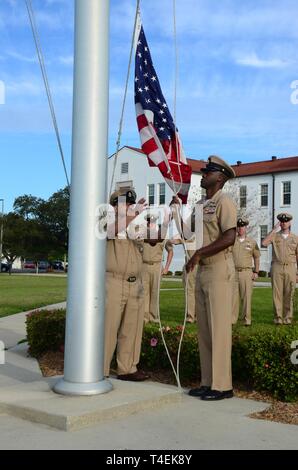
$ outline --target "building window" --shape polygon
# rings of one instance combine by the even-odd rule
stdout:
[[[268,184],[261,184],[261,207],[268,207]]]
[[[122,163],[121,166],[121,174],[128,174],[128,165],[130,164],[126,163]]]
[[[154,193],[155,191],[154,184],[149,184],[148,186],[147,184],[148,204],[150,205],[154,205]]]
[[[263,240],[265,239],[268,233],[268,225],[260,225],[260,246],[262,247]]]
[[[247,186],[240,186],[240,208],[246,208],[247,204]]]
[[[282,204],[285,205],[290,205],[291,203],[291,181],[287,181],[282,183]]]
[[[165,204],[165,183],[160,183],[159,186],[159,204],[161,205]]]

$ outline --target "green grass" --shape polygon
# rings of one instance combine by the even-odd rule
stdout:
[[[258,325],[273,325],[272,288],[267,287],[263,288],[254,288],[252,300],[252,328],[247,328],[238,323],[237,327],[252,331],[253,328]],[[160,313],[162,324],[172,326],[177,324],[182,324],[184,320],[184,290],[179,291],[172,291],[174,292],[164,291],[160,291]],[[295,320],[298,321],[297,306],[296,308],[297,302],[295,304],[294,312]],[[196,325],[187,325],[189,331],[196,329]],[[298,294],[298,290],[296,290],[297,294]]]
[[[255,282],[267,282],[271,283],[271,278],[267,277],[258,277]]]
[[[14,275],[10,276],[5,274],[0,274],[0,318],[9,315],[60,302],[64,301],[66,298],[66,290],[67,278],[39,276],[34,275],[30,276],[24,276]]]
[[[35,308],[64,301],[66,298],[66,291],[67,279],[63,277],[29,276],[21,276],[0,274],[0,317],[6,316]],[[163,280],[161,284],[161,289],[180,289],[182,290],[164,291],[160,291],[160,308],[162,323],[169,325],[182,324],[184,320],[184,292],[181,280],[175,282]],[[253,292],[252,307],[252,320],[253,326],[260,325],[273,325],[272,293],[271,287],[265,288],[255,288]],[[295,302],[295,316],[297,321],[298,298]],[[189,330],[196,330],[196,325],[186,325]],[[298,293],[297,289],[296,298]]]
[[[171,281],[162,280],[161,285],[161,289],[172,289],[183,288],[182,280],[176,281],[175,282]]]

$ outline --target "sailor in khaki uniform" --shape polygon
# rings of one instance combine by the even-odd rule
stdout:
[[[146,200],[142,199],[138,202],[135,212],[130,211],[130,207],[136,203],[136,194],[133,190],[116,192],[111,195],[110,202],[115,211],[115,222],[108,227],[106,278],[106,305],[105,328],[105,375],[109,376],[110,365],[114,352],[117,346],[117,367],[118,379],[124,380],[141,381],[149,377],[137,368],[140,356],[143,326],[144,319],[143,290],[141,275],[143,263],[143,240],[131,239],[126,236],[126,228],[130,223],[144,208]],[[125,200],[118,205],[118,199]]]
[[[292,215],[287,213],[281,213],[276,217],[279,221],[263,241],[262,245],[265,247],[272,243],[272,255],[271,276],[273,299],[275,317],[273,321],[277,324],[291,324],[293,317],[293,300],[296,284],[296,275],[298,255],[298,237],[290,232]]]
[[[161,275],[165,274],[168,272],[173,256],[173,248],[172,244],[168,239],[166,242],[157,240],[159,233],[158,227],[156,223],[158,216],[153,214],[152,215],[148,214],[145,218],[150,235],[150,239],[145,240],[143,254],[143,271],[142,275],[144,290],[144,304],[145,308],[144,321],[145,323],[152,322],[158,322],[158,305],[160,282]],[[161,265],[164,247],[167,252],[167,259],[164,269]]]
[[[242,317],[244,324],[248,326],[251,325],[251,302],[253,286],[253,281],[257,278],[259,270],[260,250],[257,243],[254,239],[247,236],[246,232],[249,221],[243,218],[239,218],[237,221],[237,234],[235,243],[232,250],[236,273],[235,278],[233,297],[233,305],[232,322],[233,324],[237,323],[239,312],[239,295],[242,302]],[[254,267],[252,266],[254,262]]]
[[[228,179],[235,177],[235,172],[227,163],[217,156],[210,156],[206,168],[201,169],[202,175],[201,186],[206,189],[206,198],[203,209],[203,246],[191,257],[186,266],[187,272],[192,271],[197,264],[198,270],[196,282],[196,307],[198,312],[199,344],[201,371],[201,387],[190,390],[189,394],[204,400],[217,400],[233,397],[231,367],[232,326],[231,311],[232,291],[235,273],[231,248],[234,244],[236,234],[237,212],[235,204],[228,194],[221,190]]]

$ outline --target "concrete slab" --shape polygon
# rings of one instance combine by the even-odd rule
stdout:
[[[51,388],[58,378],[9,387],[1,390],[0,403],[0,412],[41,424],[47,425],[65,431],[72,431],[101,422],[134,414],[148,409],[153,410],[168,404],[180,402],[182,395],[176,388],[154,383],[141,383],[127,382],[111,379],[114,390],[107,394],[88,397],[71,397],[54,394]]]
[[[5,364],[1,365],[0,370],[0,385],[1,389],[24,383],[28,383],[42,380],[42,375],[38,363],[34,358],[28,356],[28,347],[27,343],[23,343],[5,352]]]
[[[220,449],[241,450],[273,450],[298,449],[298,426],[276,423],[269,421],[251,419],[247,415],[254,411],[263,410],[266,404],[249,400],[235,398],[215,403],[209,403],[184,395],[181,401],[158,408],[146,410],[126,416],[100,422],[91,427],[85,427],[74,432],[67,432],[7,415],[0,415],[0,426],[1,432],[0,449],[34,449],[89,450],[102,449],[114,451],[121,450],[160,449],[174,450],[181,449],[216,450]]]

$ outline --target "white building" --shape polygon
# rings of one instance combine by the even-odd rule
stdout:
[[[232,194],[236,201],[241,215],[246,215],[250,221],[250,231],[249,235],[256,239],[261,248],[261,241],[277,222],[276,215],[281,212],[290,212],[294,218],[292,226],[293,232],[298,234],[298,193],[293,191],[298,185],[298,157],[281,158],[273,157],[271,160],[251,163],[240,163],[233,166],[237,176],[225,189]],[[123,147],[119,152],[113,181],[112,190],[116,190],[120,188],[134,188],[139,198],[145,197],[150,205],[161,205],[171,202],[172,192],[157,168],[149,167],[147,158],[141,149],[130,147]],[[200,160],[187,159],[193,170],[189,202],[192,203],[201,198],[202,192],[200,185],[201,176],[200,170],[206,163]],[[175,255],[170,269],[174,271],[182,269],[184,258],[182,247],[175,247]],[[261,249],[261,270],[270,271],[271,249]],[[108,168],[108,188],[110,189],[114,163],[116,155],[112,155],[109,159]]]

